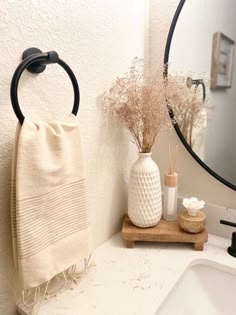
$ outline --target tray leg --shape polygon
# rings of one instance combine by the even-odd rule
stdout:
[[[203,250],[204,244],[205,243],[194,243],[193,246],[194,250],[201,251]]]
[[[133,242],[135,241],[127,240],[126,243],[128,248],[134,248],[135,243]]]

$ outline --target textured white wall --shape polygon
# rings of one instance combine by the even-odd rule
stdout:
[[[96,97],[108,87],[117,75],[126,71],[134,56],[143,56],[148,49],[144,49],[145,43],[146,21],[145,22],[146,0],[98,0],[57,0],[51,1],[39,0],[1,1],[0,10],[0,28],[1,32],[0,41],[0,107],[0,213],[0,314],[8,315],[13,314],[14,310],[12,290],[12,270],[10,224],[10,174],[12,146],[16,122],[16,118],[11,107],[9,95],[10,82],[13,72],[20,61],[23,50],[32,46],[37,47],[44,51],[56,50],[59,54],[73,69],[79,81],[81,93],[81,100],[79,117],[88,173],[90,193],[90,204],[93,217],[95,244],[100,244],[119,229],[120,220],[125,210],[127,198],[126,193],[127,177],[129,168],[135,157],[135,149],[131,146],[127,135],[120,130],[101,118],[96,105]],[[72,88],[66,74],[58,65],[50,65],[45,72],[39,75],[24,74],[20,83],[19,92],[19,99],[24,114],[33,119],[40,119],[61,118],[71,110],[73,99]]]
[[[168,146],[169,142],[173,147],[177,142],[179,145],[179,149],[177,165],[177,170],[180,176],[179,181],[179,194],[182,196],[191,196],[195,195],[211,204],[219,205],[231,208],[236,208],[236,193],[219,182],[209,174],[194,160],[183,146],[174,131],[171,135],[160,135],[156,145],[154,148],[154,155],[159,166],[163,177],[164,172],[167,170],[168,158]],[[162,0],[150,0],[150,40],[149,44],[150,48],[150,66],[152,67],[159,63],[162,64],[166,40],[172,18],[179,2],[178,0],[160,1]],[[186,28],[186,45],[188,40],[188,36],[191,36]],[[191,17],[189,17],[189,23],[191,23]]]

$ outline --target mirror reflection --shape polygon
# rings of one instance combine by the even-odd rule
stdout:
[[[236,37],[236,21],[235,17],[236,5],[236,1],[232,0],[200,0],[196,1],[192,0],[187,0],[179,17],[174,34],[171,46],[169,61],[169,73],[172,75],[180,74],[186,77],[186,83],[189,88],[202,95],[202,104],[197,104],[196,112],[192,107],[191,112],[195,114],[192,120],[186,115],[180,115],[180,119],[178,123],[183,135],[190,146],[203,162],[221,177],[236,186],[236,74],[234,44]],[[206,100],[204,101],[204,91],[206,94]]]

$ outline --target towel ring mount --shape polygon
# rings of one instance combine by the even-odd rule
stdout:
[[[56,63],[60,65],[67,73],[71,81],[73,87],[74,93],[74,102],[72,112],[76,116],[79,108],[80,95],[78,83],[76,78],[73,72],[69,66],[65,62],[59,58],[58,54],[54,51],[50,51],[45,53],[43,53],[40,49],[32,47],[34,48],[29,48],[24,51],[22,57],[22,62],[18,66],[15,71],[12,78],[10,91],[11,97],[12,106],[15,113],[20,123],[23,124],[24,118],[25,118],[21,110],[19,105],[17,93],[19,81],[22,74],[25,69],[32,73],[42,73],[46,69],[46,65]]]

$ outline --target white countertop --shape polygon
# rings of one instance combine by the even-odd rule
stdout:
[[[231,257],[227,252],[227,248],[230,244],[230,240],[212,235],[209,235],[209,240],[202,252],[194,251],[191,244],[157,243],[136,243],[134,249],[126,248],[126,244],[121,238],[119,233],[95,250],[93,256],[93,265],[87,275],[83,277],[77,287],[73,290],[69,290],[56,297],[46,301],[39,311],[39,315],[153,315],[176,282],[188,266],[195,260],[205,259],[220,263],[230,267],[236,268],[236,258]]]

